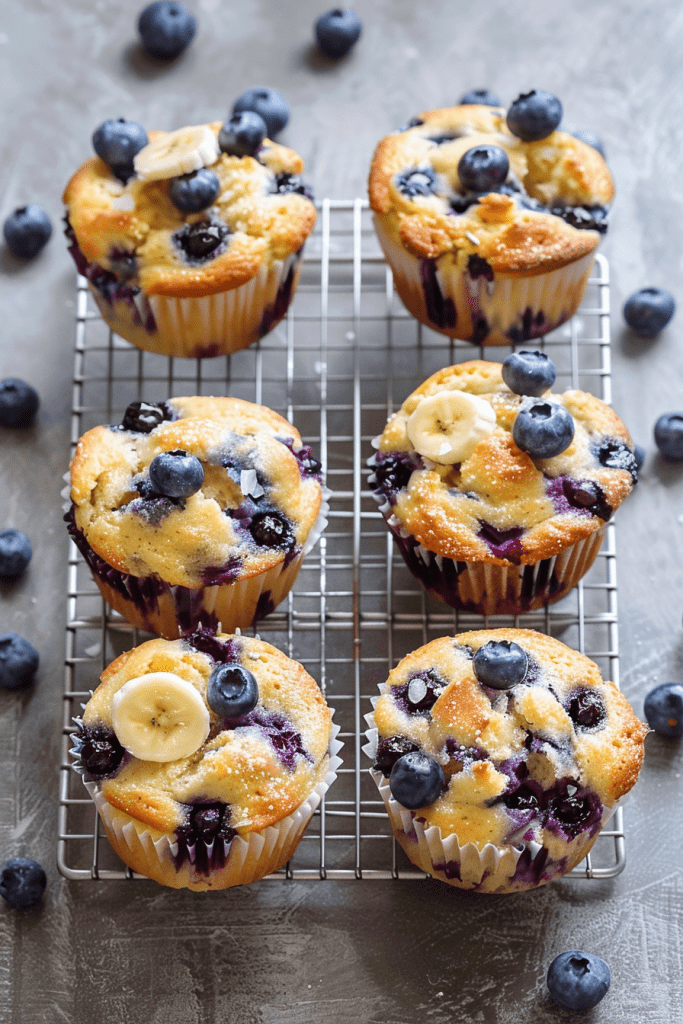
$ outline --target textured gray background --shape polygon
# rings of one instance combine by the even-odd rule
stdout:
[[[521,897],[486,897],[462,894],[436,882],[269,883],[210,895],[168,891],[151,883],[67,883],[55,868],[56,807],[64,649],[66,536],[60,519],[59,480],[67,464],[72,362],[74,270],[60,237],[61,189],[73,170],[89,155],[91,131],[105,118],[123,116],[163,129],[225,117],[235,96],[252,85],[269,84],[286,93],[293,109],[283,140],[303,154],[317,195],[346,198],[364,194],[367,166],[376,141],[422,108],[449,104],[471,87],[491,86],[508,102],[526,88],[543,87],[563,98],[566,124],[593,128],[604,139],[619,193],[605,250],[613,268],[614,406],[649,453],[641,484],[618,516],[622,687],[640,713],[644,694],[656,683],[681,677],[683,469],[662,463],[655,454],[651,428],[659,413],[683,409],[681,315],[655,342],[640,342],[623,329],[619,310],[627,294],[646,284],[668,287],[682,303],[680,242],[683,13],[675,1],[489,0],[370,0],[354,5],[365,25],[362,40],[350,57],[334,65],[312,51],[312,22],[326,7],[318,1],[189,0],[201,23],[192,48],[169,68],[147,61],[135,43],[136,0],[3,0],[0,15],[0,218],[22,203],[39,201],[53,217],[56,235],[39,259],[25,266],[0,251],[0,375],[31,380],[43,397],[38,426],[27,432],[4,432],[1,442],[0,527],[23,527],[34,541],[34,560],[25,580],[1,591],[0,629],[24,633],[41,651],[38,685],[25,695],[0,693],[0,859],[25,854],[44,862],[50,880],[42,909],[22,916],[0,905],[0,1021],[145,1024],[349,1022],[513,1024],[577,1019],[549,1002],[543,978],[551,957],[568,947],[583,947],[607,958],[614,978],[608,998],[586,1018],[594,1022],[666,1024],[683,1020],[680,922],[683,901],[680,744],[649,736],[645,769],[626,809],[628,864],[622,877],[606,883],[564,882]]]

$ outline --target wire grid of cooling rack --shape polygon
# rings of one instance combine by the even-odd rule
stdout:
[[[307,558],[288,600],[258,625],[258,633],[304,665],[320,683],[341,727],[343,766],[291,862],[274,876],[300,879],[423,878],[395,844],[363,751],[365,718],[379,684],[406,653],[436,637],[488,625],[532,627],[554,636],[596,660],[604,676],[618,682],[618,648],[615,531],[611,523],[596,563],[577,589],[560,602],[533,613],[491,619],[453,611],[423,592],[393,549],[392,541],[366,485],[371,442],[406,395],[437,368],[477,356],[501,360],[509,350],[450,340],[419,325],[401,306],[376,242],[366,201],[324,200],[307,249],[299,289],[286,320],[259,343],[235,355],[199,361],[165,358],[142,352],[111,333],[98,314],[83,278],[78,281],[72,424],[72,447],[83,432],[98,424],[119,422],[128,403],[142,398],[153,401],[186,394],[231,395],[269,406],[293,421],[321,459],[332,496],[328,530]],[[67,756],[72,723],[105,667],[116,655],[147,639],[106,606],[72,542],[68,567],[68,607],[58,849],[58,869],[70,879],[128,879],[137,877],[121,863],[108,845],[94,808]],[[534,344],[550,352],[558,370],[557,389],[582,388],[610,402],[609,280],[607,262],[600,254],[582,306],[571,322]],[[612,877],[626,865],[622,815],[619,809],[585,860],[570,874],[584,878]]]

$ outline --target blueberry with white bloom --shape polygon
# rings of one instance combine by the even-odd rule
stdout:
[[[526,675],[528,668],[528,658],[524,650],[513,641],[490,641],[479,648],[473,656],[473,670],[476,677],[479,682],[494,689],[505,690],[522,682]]]
[[[121,118],[107,120],[96,129],[92,137],[92,143],[96,153],[107,165],[115,176],[124,182],[134,175],[134,158],[148,143],[148,137],[144,128],[137,123]]]
[[[24,573],[32,556],[32,546],[28,537],[21,531],[14,529],[0,530],[0,577],[16,577]]]
[[[360,19],[352,10],[337,8],[329,11],[319,17],[315,23],[314,29],[317,42],[323,53],[332,58],[340,58],[350,51],[357,41],[361,34],[362,26]]]
[[[186,498],[196,493],[201,488],[204,478],[204,469],[199,459],[183,450],[175,450],[159,454],[152,461],[149,468],[149,480],[154,491],[165,496],[175,498]]]
[[[683,461],[683,413],[666,413],[659,417],[654,428],[654,440],[663,457],[672,461]]]
[[[30,642],[17,634],[11,633],[0,634],[0,687],[9,690],[21,689],[29,685],[33,680],[39,665],[39,654]]]
[[[198,213],[212,205],[220,194],[221,186],[217,175],[206,167],[171,179],[169,186],[169,196],[174,205],[183,213]]]
[[[152,56],[158,59],[172,59],[180,55],[190,43],[196,33],[197,23],[192,13],[178,0],[156,0],[141,12],[138,22],[138,29],[144,49]]]
[[[513,439],[518,448],[528,453],[532,459],[545,459],[555,457],[567,449],[573,440],[575,428],[573,418],[565,407],[553,402],[536,400],[522,406],[514,421],[512,432]]]
[[[273,88],[265,87],[255,87],[242,94],[235,102],[233,108],[233,114],[247,110],[256,112],[262,117],[266,124],[268,137],[272,138],[285,127],[289,119],[290,110],[287,102],[283,95]]]
[[[675,301],[672,295],[664,289],[653,287],[645,287],[634,293],[626,302],[623,309],[624,318],[629,327],[638,335],[645,338],[654,338],[664,329],[673,317],[675,310]]]
[[[393,766],[390,777],[390,788],[393,798],[409,810],[428,806],[437,799],[445,785],[445,777],[440,764],[425,753],[414,751],[401,756]]]
[[[574,1010],[587,1010],[596,1006],[605,996],[610,986],[611,978],[610,970],[606,962],[596,955],[579,950],[570,950],[559,955],[551,963],[547,973],[547,984],[549,992],[553,999],[564,1007]]]
[[[556,371],[553,361],[543,352],[537,351],[521,351],[513,353],[504,360],[502,366],[502,376],[505,383],[512,392],[521,395],[540,397],[543,393],[551,388],[556,379]]]
[[[532,90],[528,93],[521,94],[512,104],[507,115],[507,125],[512,134],[527,142],[537,141],[546,138],[559,126],[562,118],[562,105],[559,99],[547,91],[541,90]]]
[[[3,231],[6,244],[13,254],[22,259],[33,259],[49,241],[52,231],[51,221],[43,209],[38,204],[30,204],[16,209],[6,218],[3,227]]]
[[[233,114],[230,119],[223,124],[219,132],[218,139],[220,150],[228,155],[241,157],[254,155],[266,136],[267,132],[266,124],[262,116],[254,111],[245,110]]]
[[[207,703],[213,712],[223,718],[240,717],[249,713],[255,708],[259,698],[258,684],[252,673],[238,663],[224,663],[216,666],[211,673],[207,689]]]
[[[667,737],[678,738],[683,736],[683,684],[676,682],[667,682],[654,687],[646,696],[644,704],[644,714],[649,726],[658,733]]]
[[[39,902],[45,890],[47,880],[45,871],[39,863],[30,858],[13,858],[4,863],[0,872],[0,895],[16,910],[28,910]]]
[[[464,153],[458,162],[458,175],[463,186],[466,190],[474,192],[488,192],[497,190],[506,180],[509,170],[509,159],[505,150],[500,147],[489,144],[482,144],[471,148]]]
[[[477,90],[470,90],[459,100],[459,105],[483,105],[497,107],[502,105],[500,100],[497,95],[488,89],[481,89]]]
[[[21,379],[15,378],[7,378],[0,381],[0,427],[11,428],[26,428],[32,425],[38,410],[40,402],[39,397],[34,388]]]

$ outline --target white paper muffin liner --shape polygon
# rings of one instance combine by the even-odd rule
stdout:
[[[396,289],[407,310],[421,323],[450,337],[488,345],[509,345],[545,335],[572,317],[581,303],[593,265],[597,249],[561,268],[525,277],[507,275],[490,270],[494,280],[461,272],[446,254],[436,260],[421,259],[411,254],[395,241],[379,217],[374,216],[374,226],[386,260],[392,270]]]
[[[342,762],[339,753],[343,744],[337,739],[341,728],[332,723],[329,748],[329,767],[324,779],[315,786],[307,798],[293,811],[276,824],[243,837],[235,836],[229,843],[220,838],[225,850],[225,865],[206,874],[194,870],[194,847],[189,848],[190,863],[184,862],[178,869],[173,861],[179,846],[169,835],[144,826],[126,813],[110,805],[102,794],[100,783],[83,782],[95,804],[114,850],[135,871],[168,886],[176,888],[190,888],[197,891],[223,889],[256,881],[282,867],[292,855],[321,800],[336,778],[337,771]],[[214,846],[212,842],[206,848],[210,857]]]

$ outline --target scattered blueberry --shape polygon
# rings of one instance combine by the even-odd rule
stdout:
[[[573,136],[595,149],[605,158],[605,151],[603,143],[596,133],[589,129],[580,129],[570,132]]]
[[[289,119],[290,109],[285,97],[274,89],[267,87],[257,87],[249,90],[240,96],[236,101],[233,107],[233,114],[246,110],[258,113],[266,123],[268,136],[272,138],[285,127]]]
[[[141,433],[150,433],[161,423],[168,418],[165,409],[159,404],[142,401],[138,401],[129,404],[124,414],[122,425],[124,429]]]
[[[119,118],[108,120],[98,127],[92,137],[92,143],[96,153],[108,166],[114,175],[124,182],[134,175],[134,156],[148,144],[148,137],[144,128],[137,123]]]
[[[253,156],[266,137],[267,129],[266,123],[259,113],[249,110],[245,110],[233,114],[229,120],[222,125],[218,137],[218,143],[221,151],[229,155],[241,157],[246,156]]]
[[[572,442],[575,428],[572,416],[564,406],[555,403],[536,400],[522,407],[514,420],[512,434],[515,443],[521,450],[526,452],[534,459],[545,459],[555,457],[567,449]]]
[[[39,398],[35,389],[22,380],[14,378],[8,378],[0,381],[0,427],[15,428],[26,428],[32,425],[39,407]]]
[[[239,664],[224,663],[215,667],[210,675],[207,691],[207,704],[219,717],[230,718],[239,717],[247,714],[255,708],[259,698],[258,684],[253,674]]]
[[[528,669],[528,658],[524,650],[514,642],[505,640],[501,641],[490,641],[479,648],[473,656],[473,669],[478,682],[495,689],[503,690],[511,688],[524,680]]]
[[[357,15],[352,10],[336,8],[320,16],[315,23],[314,29],[317,42],[323,53],[332,58],[340,58],[350,51],[361,35],[362,25]]]
[[[39,664],[39,654],[29,641],[19,635],[11,633],[0,634],[0,687],[9,690],[19,689],[29,685],[33,680]]]
[[[683,737],[683,683],[669,682],[658,685],[647,694],[644,704],[644,715],[651,728],[662,735],[669,737]]]
[[[190,43],[195,34],[197,26],[196,19],[187,8],[176,0],[157,0],[142,10],[138,22],[138,29],[144,49],[152,56],[159,59],[171,59],[180,55]]]
[[[45,871],[39,863],[29,858],[12,858],[3,865],[0,875],[0,894],[13,908],[21,911],[29,909],[39,902],[45,890],[47,881]]]
[[[416,168],[412,168],[396,175],[396,185],[400,192],[409,198],[413,198],[417,196],[427,196],[435,193],[436,178],[436,174],[430,166]]]
[[[626,302],[623,309],[624,318],[629,327],[638,335],[645,338],[654,338],[664,329],[673,317],[675,310],[675,301],[672,295],[664,289],[653,287],[645,287],[634,293]]]
[[[528,93],[522,94],[512,103],[507,115],[507,124],[510,131],[519,138],[527,142],[537,141],[546,138],[558,127],[562,118],[562,105],[558,98],[544,90],[533,90]]]
[[[550,994],[555,1001],[570,1009],[577,1010],[587,1010],[596,1006],[606,994],[610,986],[611,977],[609,968],[605,961],[595,955],[579,950],[570,950],[559,955],[550,964],[547,975],[547,984]]]
[[[14,529],[0,530],[0,577],[15,577],[21,575],[26,569],[32,556],[32,546],[28,537],[21,531]]]
[[[196,171],[171,179],[169,186],[169,197],[178,210],[185,214],[198,213],[212,205],[220,194],[221,188],[218,176],[212,171],[206,168],[202,168]]]
[[[253,517],[249,529],[254,540],[259,546],[272,547],[284,547],[291,548],[295,542],[294,534],[290,523],[282,514],[271,512],[260,512]]]
[[[683,413],[667,413],[659,417],[655,424],[654,431],[655,442],[660,452],[664,458],[674,461],[683,461]]]
[[[505,182],[509,169],[509,161],[506,151],[497,146],[483,143],[468,150],[460,158],[457,169],[461,184],[466,190],[476,192],[485,192],[494,191]]]
[[[556,370],[553,362],[543,351],[522,351],[513,353],[505,359],[502,365],[502,378],[511,391],[519,395],[539,397],[553,385],[556,379]]]
[[[634,459],[636,464],[636,468],[639,473],[646,458],[646,452],[644,448],[637,444],[634,447]]]
[[[183,450],[175,450],[159,454],[152,461],[149,468],[149,479],[152,486],[157,493],[174,498],[188,497],[196,493],[202,486],[204,479],[204,469],[199,459]]]
[[[419,751],[403,754],[395,763],[391,771],[389,784],[392,795],[398,802],[408,809],[417,809],[434,803],[445,785],[445,777],[440,764],[428,755]]]
[[[459,105],[483,105],[497,107],[502,105],[498,95],[487,89],[482,89],[478,90],[472,90],[466,93],[459,101]]]
[[[15,256],[24,259],[30,259],[36,256],[46,244],[51,237],[52,229],[51,221],[43,209],[38,204],[31,204],[15,209],[5,220],[3,230],[6,243],[8,247]]]

